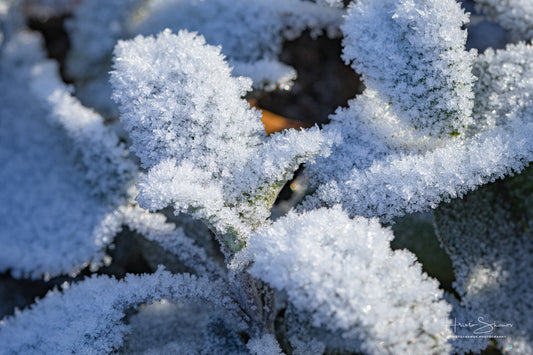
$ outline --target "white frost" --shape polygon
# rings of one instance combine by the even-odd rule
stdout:
[[[206,45],[203,37],[183,31],[176,35],[167,30],[154,37],[138,37],[131,41],[119,43],[116,48],[112,81],[115,99],[120,105],[121,119],[133,142],[132,148],[141,159],[142,164],[149,170],[139,185],[141,206],[155,211],[172,204],[177,212],[187,212],[206,221],[219,232],[233,240],[237,236],[243,237],[269,217],[269,209],[279,190],[301,163],[312,160],[317,154],[327,154],[331,139],[324,135],[316,128],[299,131],[291,130],[267,137],[258,112],[241,97],[250,89],[251,80],[241,77],[231,77],[231,70],[220,53],[220,48]]]
[[[339,206],[332,209],[319,209],[299,215],[293,212],[277,220],[271,227],[258,230],[248,241],[247,248],[242,252],[254,261],[248,272],[278,289],[286,291],[289,299],[298,309],[312,313],[315,326],[324,326],[330,330],[342,330],[345,337],[357,338],[363,342],[362,348],[365,353],[378,354],[402,354],[443,353],[450,350],[446,340],[450,332],[446,325],[450,307],[443,299],[437,282],[421,272],[421,267],[412,253],[403,250],[395,251],[390,250],[391,231],[381,227],[377,220],[358,217],[352,220]]]

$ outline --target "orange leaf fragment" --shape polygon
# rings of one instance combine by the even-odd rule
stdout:
[[[256,108],[262,111],[262,117],[261,119],[265,127],[265,132],[269,135],[273,133],[282,131],[282,130],[291,128],[298,129],[309,126],[305,123],[299,120],[289,119],[284,117],[273,113],[267,110],[257,107],[257,101],[254,99],[249,99],[248,101],[251,106]]]

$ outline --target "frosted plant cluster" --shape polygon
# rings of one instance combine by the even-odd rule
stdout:
[[[468,50],[469,16],[455,0],[286,0],[189,0],[0,0],[0,225],[0,301],[8,311],[0,322],[0,353],[239,354],[459,354],[494,350],[506,354],[533,354],[531,222],[533,184],[530,163],[533,159],[533,11],[529,1],[481,0],[469,4],[478,17],[499,23],[507,31],[504,49]],[[342,39],[342,60],[359,74],[365,90],[330,115],[328,124],[266,135],[261,110],[251,107],[247,99],[292,87],[299,69],[281,61],[284,43],[308,35]],[[64,60],[47,59],[43,38],[25,24],[62,18],[70,46]],[[433,209],[434,223],[429,233],[441,243],[441,249],[401,248],[407,234],[410,246],[424,242],[416,217],[405,215]],[[117,269],[128,248],[137,248],[147,273],[122,275]],[[48,294],[23,302],[24,283],[37,285],[41,278]],[[441,252],[449,255],[450,269],[435,271],[431,255]],[[285,185],[297,192],[270,212]],[[409,235],[393,224],[408,225]]]
[[[389,110],[397,119],[398,131],[413,128],[422,136],[438,136],[460,134],[469,123],[472,109],[472,89],[474,78],[470,69],[476,53],[465,51],[466,33],[460,26],[467,22],[468,17],[455,1],[419,1],[401,2],[384,0],[382,1],[361,1],[350,8],[342,28],[344,35],[344,58],[357,72],[362,74],[367,90],[376,93],[376,99],[390,106]]]
[[[250,88],[250,81],[242,77],[232,78],[230,69],[216,47],[206,46],[203,38],[184,31],[176,35],[167,30],[156,37],[138,37],[131,41],[119,43],[116,48],[114,70],[111,78],[124,126],[132,140],[132,148],[141,159],[143,166],[149,169],[148,174],[141,180],[139,200],[142,207],[155,211],[172,204],[177,212],[188,212],[197,217],[203,219],[221,235],[227,235],[232,248],[238,248],[233,239],[246,237],[254,228],[266,220],[277,193],[301,163],[311,160],[317,154],[327,154],[330,142],[316,128],[299,132],[293,131],[279,133],[267,138],[257,110],[251,109],[242,97]]]
[[[362,67],[364,81],[368,86],[364,93],[352,100],[347,108],[338,109],[326,130],[340,131],[348,144],[338,145],[329,158],[321,160],[311,168],[316,192],[304,203],[308,207],[341,203],[352,215],[378,216],[386,220],[403,214],[436,207],[439,202],[460,196],[477,186],[520,170],[532,160],[533,137],[531,84],[532,80],[531,59],[533,51],[530,45],[520,43],[496,52],[490,50],[474,58],[464,50],[465,33],[460,29],[461,21],[456,21],[454,30],[438,31],[438,23],[449,26],[446,13],[427,5],[411,10],[413,2],[400,2],[392,8],[374,7],[374,2],[362,1],[350,9],[342,31],[351,31],[345,38],[345,56],[356,70]],[[438,33],[444,37],[438,44],[448,40],[464,48],[440,49],[444,54],[433,59],[425,57],[417,66],[413,61],[419,54],[392,55],[382,60],[383,68],[378,67],[378,55],[370,56],[375,50],[376,44],[371,36],[357,42],[357,47],[353,47],[354,38],[372,30],[379,19],[367,22],[363,15],[366,10],[366,5],[380,13],[383,18],[392,13],[392,18],[380,23],[394,22],[397,27],[403,22],[406,33],[402,38],[388,41],[403,43],[408,48],[413,44],[436,41],[438,37],[427,37],[426,33]],[[409,87],[395,86],[396,76],[391,73],[386,77],[380,77],[387,67],[398,63],[397,71],[409,73],[408,77],[417,77],[428,66],[445,70],[457,67],[455,80],[447,74],[451,88],[428,75]],[[418,111],[418,117],[428,118],[441,115],[446,109],[468,117],[464,119],[450,116],[449,120],[421,123],[407,121],[412,113]],[[461,134],[458,129],[443,135],[438,122],[452,124],[461,120],[464,130]],[[402,99],[400,104],[390,100],[389,88],[408,94],[411,99]],[[444,90],[455,94],[455,99],[439,94],[437,99],[428,94],[414,101],[425,90],[431,92]],[[444,1],[448,10],[461,11],[455,1]],[[420,137],[431,125],[437,130]],[[369,57],[357,57],[360,52],[370,52]],[[352,33],[353,26],[364,27]],[[427,86],[428,79],[435,87]],[[441,105],[453,105],[445,109]],[[440,134],[437,140],[431,137]],[[430,53],[436,50],[430,47]]]
[[[333,331],[342,329],[344,337],[361,338],[363,351],[374,354],[387,353],[422,353],[429,348],[438,353],[446,352],[450,346],[446,343],[449,330],[443,321],[449,313],[449,305],[444,302],[435,281],[422,274],[413,254],[402,250],[393,252],[389,246],[393,236],[390,230],[384,229],[376,219],[366,219],[362,217],[352,219],[338,206],[331,209],[319,209],[300,215],[291,212],[278,220],[270,227],[259,230],[250,240],[244,252],[254,261],[249,273],[262,279],[278,289],[286,291],[289,299],[296,307],[312,313],[314,326],[325,325]],[[366,275],[376,275],[370,279]],[[384,323],[383,316],[388,320]]]

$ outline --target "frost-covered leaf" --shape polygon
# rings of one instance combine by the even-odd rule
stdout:
[[[531,277],[533,270],[533,237],[532,233],[533,191],[533,175],[530,167],[523,173],[511,178],[488,185],[468,194],[461,200],[457,199],[448,204],[444,204],[435,211],[438,233],[444,247],[451,257],[456,279],[454,286],[461,299],[461,305],[473,318],[468,319],[463,315],[456,322],[472,321],[478,324],[470,330],[470,335],[481,335],[471,332],[487,330],[486,335],[493,336],[504,353],[517,354],[530,354],[533,350],[533,322],[531,318],[533,284]],[[487,327],[482,321],[489,323],[495,322],[499,325],[512,324],[509,326]],[[478,317],[483,317],[481,322]]]
[[[142,164],[150,170],[139,185],[140,193],[138,199],[143,207],[154,211],[172,204],[177,212],[187,212],[206,221],[219,233],[226,236],[231,247],[240,247],[237,237],[242,238],[268,218],[270,208],[281,188],[301,163],[312,160],[315,155],[328,153],[329,139],[316,128],[299,132],[292,130],[266,137],[259,112],[249,108],[249,104],[242,97],[250,88],[250,79],[231,77],[231,70],[220,54],[220,48],[207,45],[202,37],[183,31],[176,35],[167,30],[154,37],[139,37],[127,42],[119,42],[115,51],[115,62],[112,80],[115,92],[114,97],[120,105],[121,119],[133,142],[132,148],[141,159]]]
[[[4,319],[0,325],[0,342],[4,353],[44,353],[48,354],[87,353],[93,354],[108,353],[118,349],[123,343],[123,339],[131,327],[121,322],[127,311],[143,303],[165,299],[196,302],[202,300],[212,303],[221,311],[225,310],[228,314],[237,311],[235,304],[231,301],[223,284],[188,275],[174,275],[159,269],[155,274],[138,276],[130,275],[120,281],[105,276],[93,277],[77,284],[68,285],[61,291],[53,291],[30,308]]]
[[[394,135],[394,126],[389,123],[395,119],[390,107],[382,103],[376,92],[368,91],[351,101],[348,108],[338,110],[326,130],[337,131],[344,137],[344,143],[337,146],[328,158],[319,160],[309,171],[317,190],[305,203],[305,208],[341,203],[351,215],[378,216],[388,219],[395,216],[435,207],[443,200],[460,196],[480,185],[522,170],[533,158],[533,49],[530,45],[516,44],[495,52],[490,50],[476,59],[473,71],[478,78],[474,86],[475,104],[473,111],[474,125],[462,136],[445,140],[432,147],[429,140],[417,146],[403,147],[398,143],[405,142],[404,135],[399,142]],[[410,142],[418,142],[415,137],[408,138]]]
[[[378,216],[386,220],[405,214],[435,208],[441,201],[460,196],[480,185],[519,171],[533,158],[533,122],[519,122],[509,124],[504,128],[493,129],[465,142],[456,141],[446,146],[424,154],[391,154],[358,169],[356,159],[353,167],[346,162],[342,165],[337,163],[328,168],[324,161],[320,161],[318,166],[312,168],[312,172],[318,172],[314,176],[324,181],[313,195],[304,200],[305,209],[325,203],[329,205],[341,202],[351,215]],[[346,156],[346,150],[358,148],[351,147],[332,154],[329,159],[330,162],[340,155]],[[529,121],[533,116],[533,106],[527,114]],[[366,156],[364,162],[368,162],[370,156]]]
[[[533,3],[529,0],[475,0],[477,9],[481,11],[490,19],[500,24],[505,28],[510,31],[512,36],[522,40],[533,40]]]
[[[42,85],[37,88],[30,86],[36,80],[35,70],[45,68],[52,69],[44,59],[39,38],[35,34],[20,32],[3,48],[0,66],[0,83],[2,94],[0,98],[0,157],[2,164],[0,171],[1,190],[0,219],[0,238],[2,246],[0,253],[0,270],[9,271],[16,277],[28,276],[35,278],[44,274],[51,275],[75,272],[92,262],[99,263],[105,248],[120,227],[113,213],[125,196],[125,190],[135,168],[124,159],[124,151],[117,145],[118,139],[102,127],[101,118],[90,113],[64,92],[64,88],[55,87],[59,80],[55,71],[48,72],[50,82],[41,77]],[[48,102],[42,99],[50,93],[48,85],[54,87],[61,100]],[[109,164],[101,164],[109,158]],[[34,89],[41,90],[37,95]]]
[[[15,276],[30,275],[35,278],[43,274],[54,275],[64,272],[69,273],[84,267],[90,262],[98,263],[103,254],[103,248],[111,241],[121,224],[114,218],[113,209],[121,203],[136,174],[136,168],[114,134],[103,126],[101,117],[80,105],[69,93],[58,77],[56,66],[51,62],[45,61],[36,35],[22,32],[12,41],[6,45],[2,58],[2,85],[5,89],[2,118],[2,153],[4,164],[2,180],[4,184],[2,210],[5,244],[2,269],[10,269]]]
[[[248,341],[247,347],[252,355],[282,355],[283,353],[280,348],[278,343],[273,335],[269,334],[266,334],[259,338],[253,338]]]
[[[473,98],[472,88],[474,80],[471,70],[475,52],[467,52],[464,48],[466,41],[466,32],[460,28],[466,23],[468,18],[455,0],[412,0],[408,1],[382,0],[364,0],[357,2],[349,8],[345,22],[342,26],[344,37],[343,57],[359,73],[363,74],[363,80],[367,88],[378,93],[379,98],[397,118],[397,130],[416,130],[421,134],[440,137],[462,132],[471,121]]]
[[[225,270],[207,255],[206,250],[200,247],[193,238],[189,237],[181,226],[177,227],[175,224],[167,222],[167,218],[162,214],[156,213],[151,213],[136,206],[125,206],[120,208],[121,222],[131,230],[141,234],[147,239],[156,242],[165,250],[171,253],[174,257],[178,259],[187,267],[193,270],[199,275],[214,278],[220,277],[225,278]]]
[[[311,312],[315,326],[323,326],[333,331],[341,330],[344,337],[362,340],[362,351],[373,354],[442,353],[449,351],[446,337],[450,334],[447,324],[450,307],[443,299],[437,282],[421,272],[421,267],[412,253],[402,250],[394,251],[390,250],[391,231],[381,227],[377,220],[358,217],[352,220],[338,207],[331,209],[319,209],[299,215],[292,212],[274,222],[270,228],[263,228],[253,234],[242,253],[254,262],[249,270],[251,274],[262,279],[277,289],[286,291],[288,298],[297,309]]]

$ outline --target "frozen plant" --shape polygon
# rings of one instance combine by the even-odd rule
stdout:
[[[527,1],[476,1],[479,13],[513,33],[505,49],[467,50],[469,17],[455,0],[357,0],[275,1],[171,0],[0,1],[0,183],[0,271],[0,300],[9,306],[4,284],[15,279],[43,279],[52,285],[45,297],[3,316],[0,322],[0,353],[277,354],[445,354],[479,352],[490,346],[506,354],[532,354],[531,214],[533,210],[531,168],[526,168],[533,159],[533,61],[531,9]],[[266,135],[259,111],[245,100],[256,94],[290,87],[298,69],[282,62],[283,42],[300,37],[306,30],[313,38],[324,32],[330,38],[342,36],[342,59],[360,75],[366,89],[332,114],[328,125]],[[433,210],[435,232],[451,262],[455,279],[451,287],[423,272],[435,250],[417,250],[423,265],[411,251],[394,247],[394,222],[411,213]],[[25,27],[26,16],[49,18],[73,12],[64,23],[71,45],[65,63],[47,59],[40,36]],[[120,264],[114,259],[134,243],[146,264],[143,275],[101,275]],[[271,217],[271,210],[285,185],[297,189],[309,180],[309,188],[289,200],[293,209],[283,216]],[[417,243],[417,217],[409,216],[412,238]],[[485,321],[492,325],[487,333],[480,333]],[[66,78],[59,76],[59,65],[64,65]],[[299,181],[290,183],[299,170]]]
[[[380,354],[423,353],[431,349],[436,353],[448,352],[450,344],[446,344],[450,331],[442,321],[448,317],[449,306],[442,298],[442,291],[438,290],[436,280],[430,279],[422,273],[414,255],[404,250],[392,251],[389,244],[393,237],[391,231],[383,228],[376,219],[366,219],[362,217],[352,219],[338,206],[332,209],[319,209],[300,215],[291,212],[278,220],[270,227],[259,230],[251,239],[243,253],[254,262],[249,272],[280,290],[285,290],[289,299],[295,307],[311,312],[314,326],[323,325],[332,331],[341,330],[344,338],[354,338],[362,340],[361,348],[365,353]],[[382,319],[383,315],[388,319],[385,323]]]
[[[155,211],[171,204],[177,212],[186,212],[207,222],[232,249],[240,248],[251,231],[265,221],[279,191],[290,178],[299,165],[314,158],[318,154],[327,154],[329,146],[328,137],[322,135],[317,128],[297,132],[293,130],[267,137],[258,111],[250,108],[248,103],[241,97],[250,89],[250,79],[231,77],[231,69],[224,61],[217,47],[206,46],[203,38],[184,31],[175,36],[168,29],[155,37],[138,37],[128,42],[119,42],[115,51],[115,61],[111,79],[115,92],[114,96],[119,105],[124,126],[132,140],[132,148],[149,171],[139,184],[140,192],[138,199],[142,207]]]
[[[476,57],[464,49],[467,34],[461,28],[464,18],[458,4],[453,1],[421,1],[424,5],[417,9],[412,1],[383,0],[378,2],[362,1],[351,7],[343,25],[345,48],[344,57],[356,70],[360,70],[367,89],[350,102],[347,108],[339,108],[331,118],[327,131],[340,131],[345,143],[337,145],[328,158],[320,159],[309,171],[316,191],[303,203],[305,207],[341,204],[353,215],[378,216],[385,220],[405,214],[436,207],[441,201],[459,197],[480,185],[522,170],[533,159],[532,84],[532,67],[533,49],[530,44],[518,43],[497,52],[490,50]],[[378,32],[388,46],[376,49],[375,35],[364,35]],[[391,29],[383,34],[377,29],[384,26]]]

